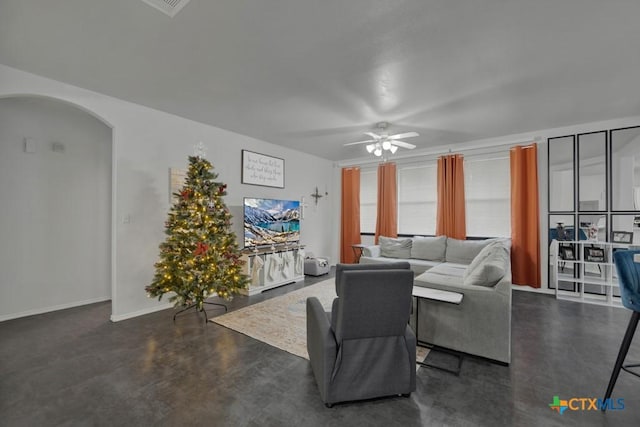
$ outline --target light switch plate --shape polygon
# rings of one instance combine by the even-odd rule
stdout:
[[[27,153],[35,153],[36,151],[35,142],[33,138],[25,138],[24,141],[24,151]]]
[[[640,263],[640,254],[635,254],[634,257],[634,262],[639,263]]]

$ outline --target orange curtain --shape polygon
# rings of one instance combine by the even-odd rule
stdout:
[[[511,251],[512,269],[512,280],[513,284],[527,285],[537,288],[541,287],[540,257],[539,202],[537,156],[537,147],[535,143],[529,146],[518,146],[510,149],[511,199],[511,229],[512,247]]]
[[[463,156],[459,154],[438,157],[437,167],[437,193],[438,197],[436,231],[436,235],[443,235],[462,240],[466,239],[466,217],[464,183],[464,161]]]
[[[356,167],[342,168],[342,184],[341,207],[341,235],[340,258],[340,263],[356,263],[356,257],[352,245],[361,243],[360,228],[360,169]]]
[[[396,163],[381,163],[378,167],[377,215],[375,237],[375,244],[378,244],[378,240],[379,236],[397,237],[397,200]]]

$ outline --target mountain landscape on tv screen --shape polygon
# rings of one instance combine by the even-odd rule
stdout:
[[[299,241],[300,225],[300,210],[298,201],[290,201],[267,199],[252,199],[246,198],[244,205],[244,246],[248,247],[266,245],[275,245],[295,242]]]

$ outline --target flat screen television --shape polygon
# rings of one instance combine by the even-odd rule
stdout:
[[[300,202],[293,200],[286,200],[255,198],[244,198],[244,248],[288,244],[300,241]]]

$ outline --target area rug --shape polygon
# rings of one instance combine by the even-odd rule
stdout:
[[[306,299],[311,296],[317,297],[326,311],[331,311],[332,300],[336,297],[334,279],[332,278],[250,306],[210,319],[210,321],[221,325],[300,357],[308,359],[306,344]],[[418,347],[417,359],[422,361],[428,355],[428,349]]]

